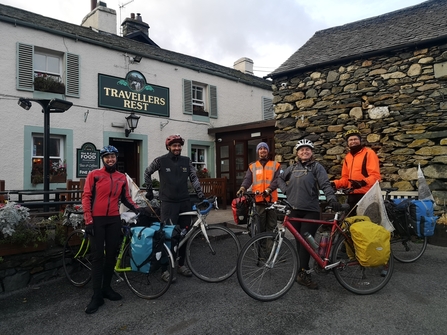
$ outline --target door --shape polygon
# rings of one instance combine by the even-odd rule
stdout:
[[[124,139],[112,138],[109,144],[114,146],[118,149],[119,153],[117,164],[117,170],[123,173],[127,173],[134,181],[138,186],[141,186],[140,182],[140,153],[141,141],[137,141]]]

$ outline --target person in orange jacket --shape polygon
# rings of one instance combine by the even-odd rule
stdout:
[[[277,162],[269,159],[269,148],[266,142],[261,142],[256,146],[256,151],[259,157],[257,161],[250,164],[240,188],[235,195],[242,196],[245,191],[251,186],[252,192],[257,192],[260,194],[255,196],[256,207],[261,219],[260,225],[261,232],[268,231],[273,231],[277,223],[277,218],[276,211],[270,210],[269,211],[265,210],[266,201],[274,202],[278,200],[277,186],[277,178],[279,177],[281,170],[280,164]]]
[[[335,180],[331,182],[334,188],[351,188],[354,190],[348,196],[347,202],[352,209],[363,196],[376,182],[381,180],[379,161],[377,154],[371,149],[366,147],[362,144],[360,131],[356,129],[351,129],[346,132],[345,137],[349,151],[345,157],[342,168],[341,177],[339,180]],[[350,214],[355,215],[355,208]]]

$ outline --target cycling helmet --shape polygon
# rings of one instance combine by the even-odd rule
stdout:
[[[309,148],[314,149],[314,145],[313,144],[310,140],[306,139],[301,139],[303,140],[299,140],[296,145],[295,148],[297,150],[302,147],[306,146],[307,147],[311,147]]]
[[[167,137],[165,143],[167,151],[169,146],[175,143],[179,143],[183,146],[184,144],[184,140],[180,135],[176,134],[175,135],[171,135]]]
[[[359,130],[357,129],[351,129],[347,131],[344,136],[346,141],[351,136],[356,136],[360,138],[361,140],[361,134]]]
[[[114,146],[109,145],[107,146],[106,146],[100,150],[100,157],[102,158],[107,155],[111,154],[115,154],[118,157],[119,152],[118,151]]]

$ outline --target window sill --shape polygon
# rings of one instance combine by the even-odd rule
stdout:
[[[37,91],[33,91],[33,98],[36,99],[47,99],[52,100],[50,99],[56,98],[64,100],[64,95],[62,94],[47,92]]]

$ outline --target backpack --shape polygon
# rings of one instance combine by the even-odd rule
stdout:
[[[353,223],[350,227],[350,231],[354,246],[356,258],[363,267],[371,267],[382,266],[388,263],[391,251],[390,248],[390,239],[391,233],[383,227],[370,221],[361,221]]]
[[[416,235],[420,237],[426,236],[426,237],[434,235],[434,231],[438,217],[434,215],[434,204],[432,200],[425,200],[403,199],[393,199],[401,213],[403,220],[407,223],[409,231],[412,235]]]
[[[237,224],[246,224],[247,222],[249,204],[246,196],[241,196],[243,197],[238,197],[232,200],[232,204],[231,205],[233,213],[234,222]]]
[[[405,206],[399,206],[392,200],[386,200],[384,202],[387,214],[387,215],[396,231],[400,236],[416,235],[416,231],[414,226],[412,224],[406,217],[406,211]]]
[[[131,265],[132,271],[136,271],[145,273],[149,273],[151,270],[154,271],[160,267],[164,250],[165,234],[161,227],[134,227],[130,229],[132,233],[131,244]]]

